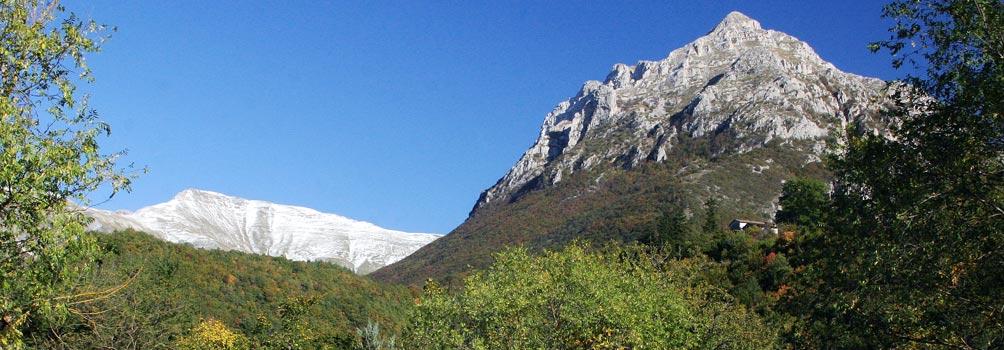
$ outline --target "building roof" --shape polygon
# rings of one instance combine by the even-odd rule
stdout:
[[[737,222],[743,223],[756,225],[765,226],[768,224],[767,222],[759,221],[752,220],[740,219],[737,218],[732,221]]]

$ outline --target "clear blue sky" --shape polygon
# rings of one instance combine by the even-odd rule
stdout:
[[[297,1],[146,1],[64,0],[63,5],[80,15],[119,27],[102,52],[89,59],[98,81],[82,89],[93,94],[91,103],[113,127],[113,135],[104,144],[106,150],[129,149],[127,160],[149,167],[150,172],[136,180],[133,193],[122,194],[99,207],[107,209],[133,209],[167,200],[185,188],[200,188],[248,198],[312,207],[400,230],[446,233],[463,221],[481,191],[501,177],[535,139],[541,122],[555,104],[575,94],[585,80],[602,80],[613,64],[658,59],[707,32],[729,12],[736,9],[760,21],[764,27],[784,31],[810,43],[821,56],[845,71],[888,79],[902,75],[889,68],[887,55],[866,52],[867,42],[885,37],[888,23],[880,19],[881,1],[526,1],[397,1],[319,2]]]

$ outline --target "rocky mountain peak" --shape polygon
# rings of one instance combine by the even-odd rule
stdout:
[[[615,64],[604,81],[587,81],[575,96],[558,104],[545,118],[537,140],[503,178],[483,193],[471,214],[488,204],[511,202],[530,191],[555,184],[570,174],[605,167],[631,168],[645,162],[664,162],[681,143],[702,139],[716,141],[715,155],[744,153],[772,142],[804,141],[815,144],[805,160],[816,161],[835,142],[839,143],[848,124],[879,125],[878,112],[886,101],[885,82],[842,72],[818,56],[809,45],[788,34],[762,28],[759,22],[738,12],[732,12],[704,36],[670,53],[665,59],[639,62],[635,65]]]
[[[731,32],[749,30],[762,30],[761,26],[759,22],[737,11],[731,11],[712,31],[712,33],[717,32]]]

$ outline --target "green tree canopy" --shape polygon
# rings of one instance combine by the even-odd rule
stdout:
[[[406,328],[402,346],[419,349],[609,349],[636,348],[664,349],[695,348],[768,348],[774,343],[773,332],[767,329],[759,318],[719,290],[693,283],[686,277],[700,270],[689,261],[674,261],[667,267],[676,271],[664,273],[643,250],[624,249],[606,253],[589,253],[582,244],[574,244],[559,252],[549,252],[534,258],[524,249],[510,249],[496,255],[496,262],[487,270],[470,276],[463,291],[452,296],[433,284],[427,285],[426,290],[412,317],[412,324]]]
[[[705,203],[705,219],[702,225],[702,230],[704,234],[710,234],[717,233],[720,229],[719,204],[717,199],[713,198],[708,198]]]
[[[915,61],[927,76],[908,79],[909,89],[897,89],[898,104],[890,112],[892,137],[870,135],[851,138],[846,152],[831,162],[837,181],[826,232],[815,242],[817,248],[793,293],[794,314],[803,320],[797,331],[803,347],[850,348],[911,348],[933,346],[968,349],[1004,348],[1004,218],[1004,76],[1001,64],[1004,59],[1004,4],[998,0],[896,0],[885,7],[885,16],[896,21],[891,39],[873,44],[872,50],[889,49],[897,66]]]
[[[819,180],[804,178],[788,180],[783,186],[779,201],[780,208],[775,216],[775,222],[793,224],[805,227],[815,227],[821,225],[823,220],[823,215],[827,209],[829,201],[826,184]]]
[[[111,184],[112,193],[128,187],[129,178],[115,168],[115,156],[99,153],[98,139],[109,132],[108,126],[100,122],[94,110],[88,107],[86,96],[78,92],[73,82],[92,79],[84,55],[98,51],[100,40],[93,37],[105,29],[101,25],[80,20],[53,2],[34,0],[0,0],[0,158],[0,324],[0,348],[17,348],[22,346],[21,339],[28,326],[66,313],[70,306],[81,301],[77,297],[62,295],[66,283],[71,282],[86,268],[89,257],[94,251],[94,244],[84,235],[85,217],[68,206],[70,200],[86,202],[86,196],[103,184]]]

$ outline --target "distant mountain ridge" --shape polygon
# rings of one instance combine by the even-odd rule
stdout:
[[[275,256],[281,256],[294,260],[307,261],[322,260],[342,265],[357,273],[365,274],[399,260],[440,236],[432,234],[396,231],[382,228],[370,223],[350,219],[339,215],[324,213],[308,208],[240,198],[203,190],[189,189],[179,193],[168,202],[145,207],[133,212],[86,209],[86,213],[94,219],[88,229],[107,232],[129,228],[146,232],[166,241],[178,243],[188,243],[200,248],[232,250]]]
[[[709,32],[657,61],[641,61],[633,66],[617,63],[603,81],[587,81],[576,95],[558,104],[544,119],[536,141],[498,182],[483,192],[465,222],[450,233],[400,261],[375,272],[373,277],[391,282],[420,283],[426,279],[461,277],[468,271],[490,265],[492,253],[507,245],[523,245],[533,249],[557,248],[576,238],[599,243],[612,240],[631,241],[649,234],[660,216],[679,210],[692,219],[703,214],[702,203],[711,197],[721,201],[720,215],[768,220],[778,208],[776,203],[783,181],[796,177],[829,177],[821,159],[847,141],[847,132],[885,133],[888,123],[882,112],[898,92],[897,84],[844,72],[819,57],[809,45],[786,33],[761,28],[760,23],[738,12],[731,12]]]

